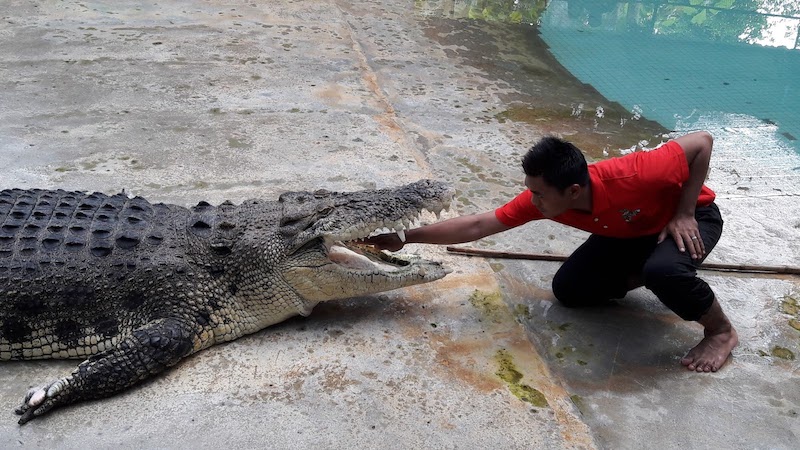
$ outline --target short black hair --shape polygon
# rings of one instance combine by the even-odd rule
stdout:
[[[545,183],[554,187],[563,192],[568,187],[574,184],[585,186],[589,184],[589,174],[586,159],[580,150],[572,144],[555,137],[549,136],[543,138],[527,151],[522,160],[523,171],[527,176],[536,177],[542,177]]]

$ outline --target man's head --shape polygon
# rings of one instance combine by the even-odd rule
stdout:
[[[533,193],[532,203],[547,217],[555,217],[575,206],[577,201],[585,191],[589,183],[589,174],[587,164],[584,156],[574,145],[554,137],[545,137],[533,146],[525,155],[522,162],[523,170],[526,175],[525,184]]]

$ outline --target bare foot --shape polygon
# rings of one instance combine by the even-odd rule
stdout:
[[[681,363],[689,370],[699,372],[715,372],[720,369],[730,355],[732,350],[738,343],[738,334],[722,310],[716,298],[715,298],[710,308],[698,321],[704,328],[704,338],[681,359]]]
[[[738,335],[732,327],[727,331],[712,334],[706,331],[706,336],[693,348],[689,351],[685,357],[681,359],[681,364],[687,367],[688,370],[699,372],[715,372],[721,368],[730,355],[732,350],[738,343]]]

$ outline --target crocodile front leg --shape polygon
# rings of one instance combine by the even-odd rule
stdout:
[[[22,416],[19,420],[20,425],[46,413],[55,407],[89,399],[103,398],[124,390],[132,385],[177,363],[183,358],[193,352],[195,333],[193,328],[181,321],[173,319],[160,319],[134,331],[113,348],[92,356],[80,364],[72,374],[40,387],[29,390],[21,406],[15,412]]]

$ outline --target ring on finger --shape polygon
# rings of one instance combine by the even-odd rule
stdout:
[[[695,236],[692,236],[691,239],[692,240],[696,240],[699,239]]]

